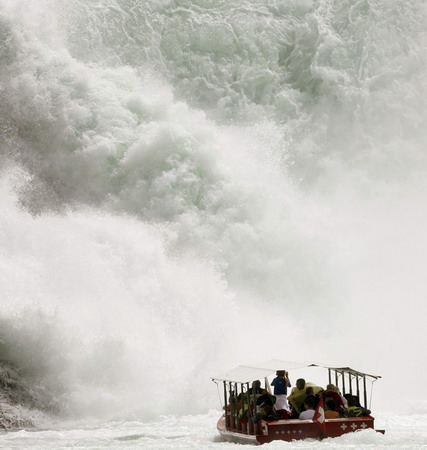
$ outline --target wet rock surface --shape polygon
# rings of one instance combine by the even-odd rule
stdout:
[[[36,408],[37,402],[37,395],[31,392],[31,388],[27,384],[13,364],[4,361],[0,361],[0,429],[6,430],[26,428],[30,428],[35,426],[43,413]]]

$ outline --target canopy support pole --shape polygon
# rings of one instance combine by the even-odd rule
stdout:
[[[236,419],[237,398],[236,387],[236,383],[234,386],[234,391],[231,389],[233,389],[233,385],[231,381],[230,384],[230,394],[233,393],[232,396],[233,400],[232,411],[231,418],[232,416],[232,428],[235,429],[237,428]]]
[[[238,432],[239,430],[239,417],[238,398],[238,385],[236,381],[235,386],[235,396],[236,398],[235,403],[236,401],[235,410],[235,428]]]
[[[229,425],[230,420],[227,407],[227,390],[226,381],[223,382],[224,392],[224,405],[225,423],[226,429],[228,429],[230,424]]]
[[[242,416],[244,412],[244,398],[243,383],[240,384],[240,390],[241,406]],[[242,431],[243,431],[243,424],[240,419],[241,419],[240,410],[238,412],[238,416],[239,430]]]
[[[364,396],[364,407],[366,410],[367,406],[367,399],[366,382],[366,377],[364,374],[363,378],[363,382]]]
[[[253,428],[252,415],[250,398],[249,387],[249,383],[246,383],[246,387],[247,407],[247,418],[248,416],[247,433],[249,434],[253,434]]]
[[[360,376],[356,375],[357,387],[357,397],[360,403],[360,390],[359,381],[360,383],[359,377]]]

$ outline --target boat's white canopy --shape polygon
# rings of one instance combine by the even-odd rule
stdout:
[[[381,378],[380,376],[367,374],[347,367],[335,367],[326,365],[307,362],[297,362],[278,360],[270,360],[265,362],[238,366],[224,373],[211,378],[217,381],[225,381],[237,383],[248,383],[272,375],[278,370],[292,370],[310,367],[320,367],[344,373],[362,377],[364,376],[376,379]]]

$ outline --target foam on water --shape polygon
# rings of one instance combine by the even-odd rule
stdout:
[[[198,413],[212,406],[216,396],[207,376],[241,362],[276,357],[345,364],[384,376],[375,405],[387,409],[426,410],[419,392],[398,394],[395,387],[415,383],[427,374],[419,349],[423,336],[426,248],[426,130],[425,5],[423,1],[367,2],[256,1],[218,2],[103,0],[99,2],[35,0],[4,1],[0,7],[1,202],[0,236],[1,358],[12,362],[33,394],[39,409],[59,416],[141,418],[164,413]]]
[[[49,449],[68,448],[75,445],[85,449],[107,448],[116,449],[130,449],[139,448],[162,449],[178,448],[183,449],[230,449],[235,448],[235,444],[224,442],[217,435],[213,425],[218,417],[220,411],[211,410],[208,414],[176,417],[168,416],[152,422],[113,422],[96,427],[78,426],[34,432],[23,431],[0,435],[0,447],[12,449],[16,448]],[[372,430],[365,430],[332,439],[326,439],[322,441],[295,441],[291,442],[277,441],[267,444],[262,448],[273,449],[302,449],[306,450],[322,448],[329,449],[418,449],[425,448],[427,444],[427,427],[426,416],[414,416],[406,417],[394,415],[383,415],[376,421],[383,427],[387,427],[386,435],[379,434]],[[255,446],[248,445],[244,448],[255,448]]]

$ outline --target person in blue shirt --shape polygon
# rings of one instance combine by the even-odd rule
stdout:
[[[275,409],[278,411],[283,410],[289,411],[290,410],[287,399],[287,388],[292,386],[288,377],[288,372],[284,370],[279,370],[276,372],[276,376],[271,383],[272,386],[274,386],[274,394],[276,397]]]

